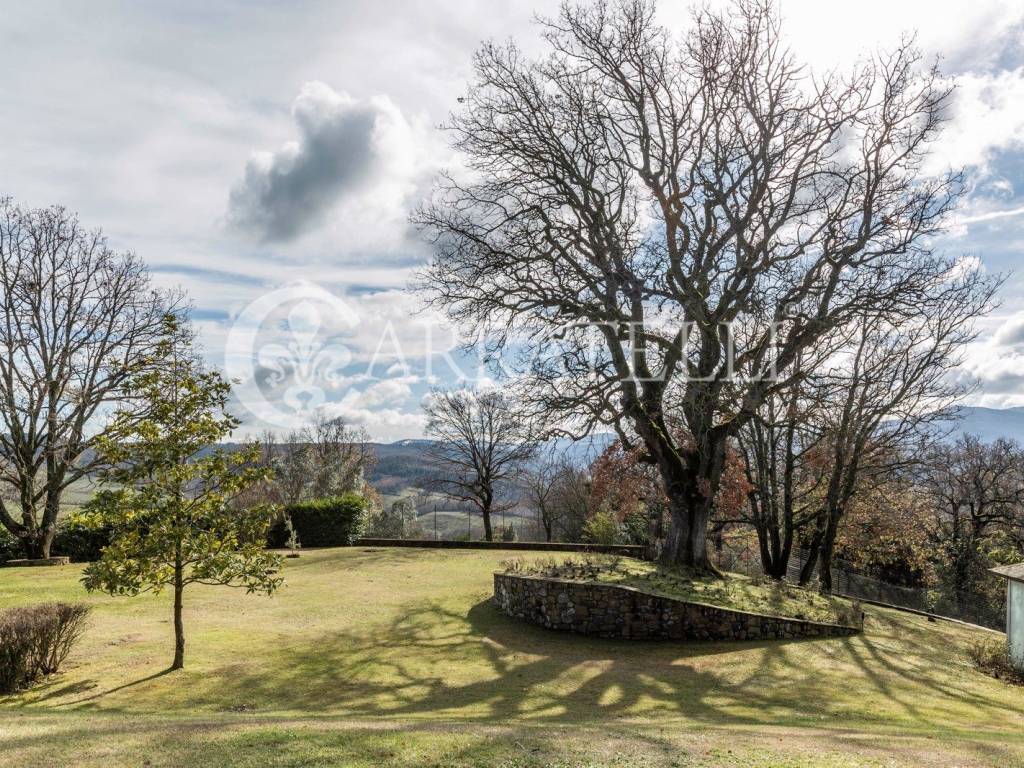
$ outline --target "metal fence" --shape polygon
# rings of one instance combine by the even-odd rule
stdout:
[[[836,560],[832,570],[833,594],[845,597],[876,602],[959,620],[1002,631],[1006,630],[1006,618],[1002,584],[995,578],[988,590],[971,593],[954,592],[937,587],[909,587],[888,582],[867,573],[848,562]],[[724,570],[755,576],[763,573],[757,556],[752,557],[746,552],[735,552],[725,548],[717,553],[718,565]],[[796,583],[807,558],[806,550],[795,550],[788,564],[786,580]]]

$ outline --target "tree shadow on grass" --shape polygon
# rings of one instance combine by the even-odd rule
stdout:
[[[174,671],[169,668],[129,682],[97,692],[88,696],[54,704],[55,707],[67,707],[84,704],[98,700],[106,696],[153,681]],[[60,689],[49,691],[34,700],[38,702],[95,689],[99,685],[93,680],[84,680]]]
[[[440,717],[497,723],[511,720],[568,723],[668,714],[711,723],[763,723],[817,715],[828,702],[827,694],[810,701],[753,678],[745,682],[736,669],[774,670],[780,679],[801,679],[807,674],[788,650],[814,641],[771,641],[740,643],[672,643],[605,640],[547,630],[510,619],[483,600],[463,614],[435,603],[408,608],[390,623],[322,636],[314,642],[284,646],[275,654],[270,673],[261,674],[241,664],[203,680],[193,681],[191,696],[198,706],[251,707],[257,711],[292,709],[362,717]],[[737,653],[737,658],[721,665],[712,658]]]
[[[876,689],[916,719],[926,719],[921,713],[922,704],[928,704],[934,707],[943,703],[966,704],[978,709],[979,713],[1005,714],[1008,709],[1024,716],[1024,706],[1008,707],[1007,702],[968,689],[952,671],[961,661],[958,657],[959,642],[951,637],[936,647],[935,637],[926,637],[921,629],[921,621],[904,614],[874,610],[871,614],[868,629],[861,635],[842,639],[841,644],[847,656],[872,683]],[[897,639],[929,648],[926,654],[899,653],[888,647]],[[920,696],[922,689],[930,695],[924,699]],[[932,627],[931,633],[944,631]],[[911,683],[913,688],[903,684]]]
[[[623,721],[651,722],[666,716],[705,725],[787,725],[825,727],[871,723],[897,726],[1004,727],[1008,720],[1024,714],[1024,703],[1014,706],[984,690],[962,691],[927,665],[926,652],[906,659],[907,646],[896,641],[904,626],[879,622],[876,635],[840,639],[711,643],[606,640],[539,628],[504,616],[485,599],[465,611],[441,601],[407,605],[389,621],[363,625],[296,641],[285,635],[280,645],[234,663],[184,677],[173,699],[176,710],[294,712],[351,718],[426,719],[484,723],[594,724]],[[158,678],[162,673],[64,704],[89,707],[113,693]],[[135,702],[167,709],[162,692],[155,690]],[[103,709],[129,711],[129,699],[102,701]],[[956,705],[966,702],[978,712],[967,721],[956,715]],[[879,712],[869,700],[875,694],[894,704]],[[918,707],[923,692],[939,700]]]

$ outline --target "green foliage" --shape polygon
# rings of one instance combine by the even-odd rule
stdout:
[[[374,514],[370,515],[366,531],[368,536],[376,538],[404,538],[419,537],[423,532],[417,522],[415,502],[410,498],[400,498],[392,503],[389,507],[380,509]]]
[[[648,545],[650,538],[650,525],[649,514],[646,508],[642,508],[637,510],[633,510],[627,513],[624,517],[622,525],[622,530],[627,543],[637,545]]]
[[[514,527],[512,524],[508,524],[501,532],[500,540],[503,542],[512,542],[516,541],[516,532]]]
[[[165,338],[160,344],[160,354],[133,377],[132,387],[141,405],[116,414],[114,434],[123,435],[123,439],[100,438],[97,445],[104,461],[111,468],[100,475],[101,489],[82,513],[86,524],[95,528],[110,527],[114,535],[100,558],[85,569],[83,579],[86,589],[131,596],[148,590],[158,593],[170,584],[179,598],[185,586],[194,583],[240,586],[251,592],[272,593],[281,583],[280,558],[262,549],[273,508],[261,505],[239,510],[231,503],[242,491],[267,480],[267,470],[259,466],[260,450],[256,443],[236,451],[201,451],[225,439],[239,422],[225,411],[231,385],[217,372],[208,370],[191,350],[189,333],[173,318],[168,318]],[[176,603],[176,667],[184,646],[178,599]]]
[[[607,545],[612,545],[620,543],[621,533],[619,524],[611,513],[606,511],[598,511],[588,520],[583,529],[583,540],[588,543]]]
[[[99,559],[103,549],[110,541],[113,531],[111,527],[94,517],[76,511],[60,521],[51,549],[51,554],[55,556],[68,556],[73,562],[80,563],[91,562]],[[25,554],[22,542],[4,527],[0,527],[0,563],[12,559],[24,558]]]
[[[74,562],[92,562],[100,559],[103,549],[109,544],[114,533],[113,527],[94,515],[87,515],[77,512],[70,515],[59,523],[52,550],[55,555],[68,556]]]
[[[281,517],[270,527],[266,543],[273,548],[287,547],[288,533],[285,518],[290,519],[295,532],[305,547],[327,547],[351,545],[354,540],[361,536],[366,524],[367,500],[359,494],[350,493],[339,496],[300,502],[286,507]]]
[[[9,532],[6,527],[0,526],[0,563],[10,560],[24,557],[24,549],[19,539]]]
[[[83,631],[90,608],[84,604],[48,603],[9,609],[0,613],[0,693],[11,693],[31,684],[40,678],[58,671]]]
[[[935,569],[937,580],[936,587],[928,592],[928,609],[934,612],[957,617],[986,626],[999,627],[1005,619],[1006,603],[1005,581],[990,572],[991,567],[1019,562],[1021,558],[1020,546],[1003,531],[997,531],[978,541],[959,542],[962,546],[948,546],[945,552],[939,551]]]

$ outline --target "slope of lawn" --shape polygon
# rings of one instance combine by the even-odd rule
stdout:
[[[963,653],[981,630],[868,607],[864,635],[842,639],[745,643],[632,643],[585,638],[518,623],[491,608],[492,573],[508,555],[500,552],[354,548],[303,552],[301,559],[285,561],[286,588],[270,599],[221,588],[194,587],[186,596],[187,670],[164,674],[171,657],[170,595],[118,598],[87,596],[78,584],[79,567],[0,569],[0,608],[47,599],[86,600],[95,607],[90,628],[66,671],[27,693],[0,700],[0,765],[377,766],[759,766],[1024,765],[1024,691],[975,672]]]
[[[715,605],[740,611],[854,626],[859,624],[860,608],[847,600],[838,598],[827,598],[812,590],[766,579],[755,579],[739,574],[728,574],[728,578],[698,576],[686,571],[632,558],[601,555],[521,559],[513,557],[502,563],[502,568],[510,572],[578,581],[620,585],[679,600]]]

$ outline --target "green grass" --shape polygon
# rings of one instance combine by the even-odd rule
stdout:
[[[90,628],[64,672],[34,689],[0,701],[0,765],[377,766],[759,766],[1024,765],[1024,701],[1019,690],[972,669],[965,650],[982,633],[961,625],[868,607],[864,635],[817,641],[738,643],[629,643],[580,637],[524,625],[499,614],[488,601],[501,552],[355,548],[303,552],[301,558],[284,562],[288,587],[269,599],[226,589],[196,587],[186,594],[187,669],[165,674],[171,655],[170,596],[114,598],[86,595],[78,584],[79,568],[0,569],[0,607],[51,599],[86,600],[95,608]]]
[[[766,579],[754,579],[738,574],[728,574],[726,578],[696,576],[688,571],[629,558],[597,555],[582,557],[532,559],[526,563],[514,557],[502,564],[512,570],[577,581],[616,584],[679,600],[716,605],[741,611],[830,623],[852,624],[859,619],[860,612],[848,599],[826,598],[815,591]]]

